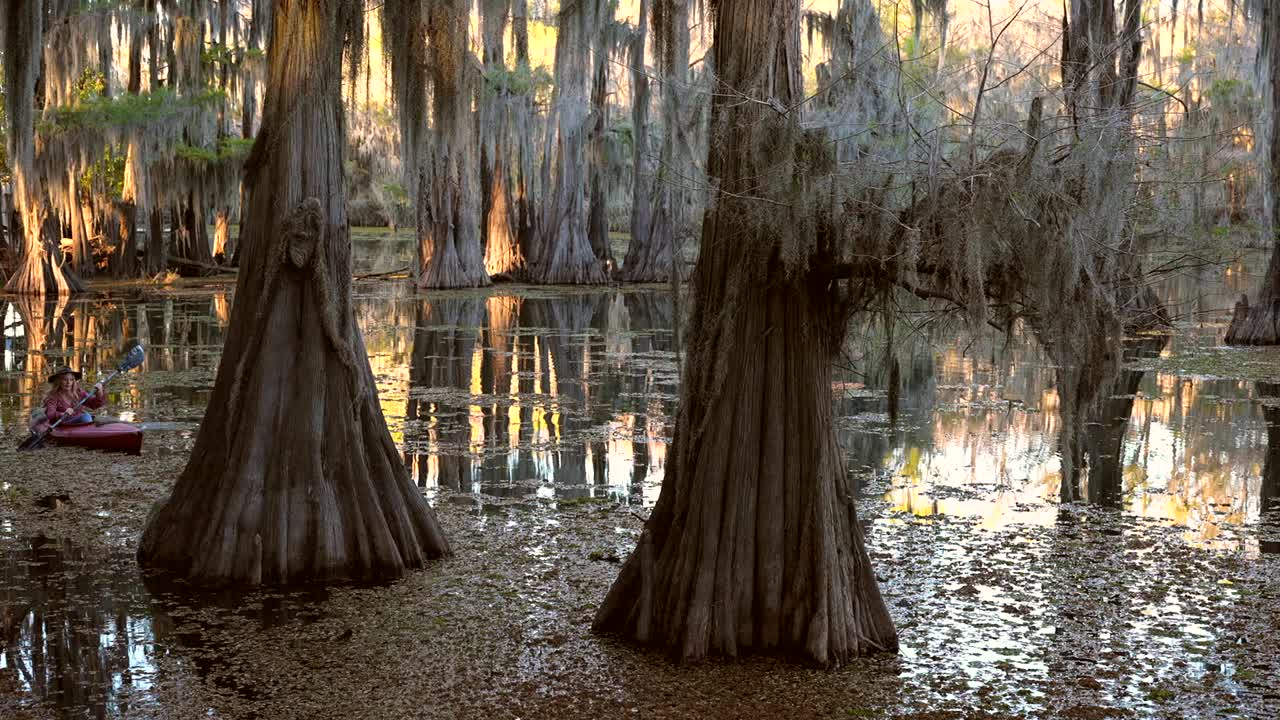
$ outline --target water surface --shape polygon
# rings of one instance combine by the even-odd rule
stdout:
[[[833,390],[838,428],[875,564],[903,639],[901,657],[858,665],[857,674],[792,680],[834,703],[831,693],[867,694],[837,701],[852,714],[983,707],[1018,716],[1093,707],[1146,715],[1174,705],[1195,716],[1264,716],[1275,700],[1273,647],[1256,637],[1274,618],[1280,529],[1264,509],[1276,493],[1268,453],[1280,393],[1256,378],[1280,377],[1280,354],[1219,348],[1229,304],[1250,281],[1236,268],[1168,281],[1161,290],[1179,321],[1163,347],[1133,361],[1108,411],[1091,418],[1100,447],[1119,448],[1093,456],[1078,504],[1062,505],[1054,368],[1027,337],[999,338],[986,331],[856,329]],[[493,654],[516,668],[499,680],[457,680],[454,691],[476,681],[500,695],[526,683],[543,689],[524,699],[534,714],[549,712],[548,698],[585,692],[590,668],[615,678],[604,698],[619,708],[647,707],[653,692],[617,679],[617,668],[636,663],[656,679],[679,672],[587,634],[590,613],[658,495],[672,430],[679,375],[672,297],[664,290],[499,288],[488,292],[414,294],[404,281],[359,282],[356,306],[388,423],[413,478],[437,505],[461,559],[378,593],[376,604],[392,614],[423,600],[461,626],[491,614],[478,633],[499,633]],[[197,687],[208,715],[232,717],[262,714],[283,689],[242,675],[267,650],[256,645],[280,627],[298,637],[357,612],[346,605],[361,591],[273,593],[192,601],[180,592],[145,587],[131,557],[136,516],[102,539],[57,535],[56,498],[38,536],[0,515],[5,652],[0,660],[0,708],[101,717],[148,716],[181,706],[173,687]],[[53,305],[1,304],[5,328],[0,383],[0,426],[16,443],[51,366],[70,363],[92,378],[106,372],[134,337],[149,349],[145,367],[112,383],[110,412],[149,428],[142,462],[70,451],[107,481],[165,483],[180,469],[209,398],[233,299],[229,285],[124,291]],[[753,683],[761,667],[749,664],[691,671]],[[30,503],[21,478],[5,474],[0,490],[4,502]],[[897,408],[888,407],[886,358],[897,361],[902,386]],[[362,633],[338,627],[317,658]],[[388,668],[357,667],[343,676],[374,683]],[[696,708],[695,690],[676,694],[672,707]],[[761,712],[763,700],[724,713]],[[769,668],[771,679],[795,671]]]

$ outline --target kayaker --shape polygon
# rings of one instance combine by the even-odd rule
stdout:
[[[62,425],[75,425],[93,423],[93,416],[83,408],[95,409],[103,407],[106,403],[101,383],[95,384],[89,393],[80,387],[81,373],[73,370],[69,367],[60,366],[48,378],[51,389],[44,401],[46,419],[50,424],[65,416]],[[76,406],[83,398],[87,398],[79,411]]]

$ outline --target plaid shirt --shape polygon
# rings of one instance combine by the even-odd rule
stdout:
[[[44,404],[46,419],[51,423],[62,417],[65,412],[76,405],[72,402],[68,402],[67,398],[59,393],[51,393],[46,399]],[[102,395],[95,395],[85,402],[82,408],[87,409],[95,409],[103,407],[107,402]],[[78,398],[83,399],[89,394],[81,388],[78,392]]]

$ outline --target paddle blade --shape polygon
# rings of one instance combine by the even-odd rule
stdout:
[[[135,345],[129,352],[119,366],[118,371],[123,372],[136,368],[141,365],[145,359],[145,351],[141,345]]]
[[[45,435],[38,435],[33,433],[18,445],[17,450],[20,451],[24,451],[37,449],[42,447]]]

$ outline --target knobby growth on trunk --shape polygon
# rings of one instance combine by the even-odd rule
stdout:
[[[262,128],[247,164],[248,206],[235,299],[215,388],[189,463],[168,498],[152,513],[141,542],[138,559],[146,567],[170,571],[200,584],[253,584],[396,577],[450,551],[431,509],[409,478],[384,421],[367,353],[352,311],[350,245],[343,188],[344,127],[340,94],[343,39],[358,40],[363,5],[357,0],[280,0],[274,4]]]
[[[1262,175],[1266,182],[1265,200],[1267,221],[1273,241],[1273,248],[1261,289],[1255,303],[1251,305],[1246,294],[1235,306],[1233,317],[1225,338],[1225,343],[1240,345],[1280,345],[1280,200],[1276,197],[1280,188],[1280,0],[1255,0],[1255,10],[1260,17],[1262,30],[1257,62],[1259,84],[1264,90],[1265,141],[1258,143],[1260,154],[1264,159]]]
[[[693,308],[672,454],[658,503],[595,620],[596,629],[664,647],[686,659],[754,651],[798,653],[824,665],[840,664],[859,654],[897,649],[897,638],[871,568],[834,431],[831,403],[831,366],[848,320],[841,289],[819,275],[825,248],[793,198],[812,178],[798,102],[803,96],[799,42],[799,3],[795,0],[722,0],[714,9],[713,54],[717,77],[708,172],[720,189],[704,220],[701,250],[693,278]]]

